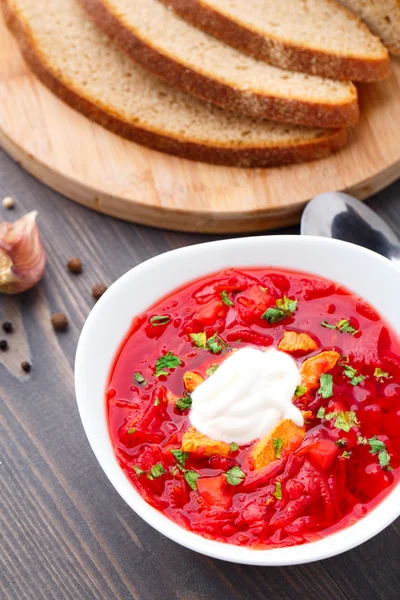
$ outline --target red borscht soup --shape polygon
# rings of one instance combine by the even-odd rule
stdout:
[[[147,502],[181,526],[207,538],[257,549],[295,545],[318,539],[353,523],[368,513],[397,483],[400,471],[400,343],[390,327],[366,302],[337,284],[311,275],[274,269],[249,269],[224,270],[193,282],[175,291],[135,318],[115,360],[106,393],[107,411],[111,438],[119,464],[136,489]],[[303,424],[284,417],[260,438],[241,445],[234,439],[214,439],[191,424],[191,407],[204,382],[216,375],[221,364],[242,349],[250,347],[267,352],[274,348],[291,356],[301,378],[289,398],[302,417]]]

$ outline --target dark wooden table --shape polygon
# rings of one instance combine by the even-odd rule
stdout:
[[[10,220],[32,209],[39,209],[39,223],[48,258],[46,275],[38,288],[17,297],[0,296],[0,322],[9,319],[14,323],[15,333],[9,336],[10,350],[0,355],[0,598],[18,600],[32,599],[77,600],[101,599],[142,600],[256,600],[260,599],[305,600],[398,600],[400,596],[400,519],[371,541],[339,557],[308,565],[286,568],[258,568],[234,565],[204,557],[181,547],[157,533],[132,512],[113,489],[98,465],[84,434],[75,402],[73,374],[74,355],[81,328],[92,307],[91,286],[98,282],[110,283],[136,264],[166,250],[217,238],[154,230],[125,223],[92,212],[59,196],[29,176],[0,151],[0,198],[10,194],[17,201],[13,212],[0,208],[1,217]],[[372,200],[369,204],[386,217],[400,235],[400,186],[399,182]],[[58,310],[69,314],[70,328],[66,333],[56,334],[50,325],[50,315]],[[70,256],[79,256],[84,263],[84,273],[77,278],[68,273],[64,264]],[[22,360],[33,361],[31,376],[24,375],[19,367]]]

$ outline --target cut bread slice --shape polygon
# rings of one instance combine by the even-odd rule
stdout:
[[[47,0],[0,0],[7,22],[17,39],[26,61],[42,81],[56,94],[70,105],[98,123],[129,139],[158,150],[184,157],[219,164],[242,166],[270,166],[321,158],[343,146],[346,141],[346,130],[321,130],[286,126],[276,123],[237,116],[202,102],[168,86],[155,77],[136,66],[121,52],[90,22],[76,0],[52,0],[51,10]]]
[[[342,80],[371,81],[383,79],[387,75],[389,68],[389,57],[385,47],[354,14],[332,0],[281,0],[274,2],[266,0],[160,0],[175,10],[178,14],[206,32],[243,51],[280,68],[304,72],[325,77]],[[365,4],[365,1],[349,0],[348,4]]]
[[[304,74],[291,72],[276,68],[243,53],[193,27],[158,0],[79,0],[93,20],[135,61],[167,82],[201,98],[227,109],[238,113],[285,122],[320,127],[343,127],[354,124],[358,118],[357,90],[351,82],[340,82]]]
[[[400,55],[400,0],[340,0],[342,4],[356,13],[369,26],[370,30],[380,37],[383,42],[393,55]]]

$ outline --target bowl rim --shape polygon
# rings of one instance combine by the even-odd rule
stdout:
[[[400,514],[400,485],[398,484],[363,518],[326,537],[300,545],[259,550],[211,540],[183,528],[146,502],[130,482],[118,463],[111,444],[106,413],[105,390],[104,385],[101,398],[95,399],[87,371],[90,367],[93,353],[98,351],[100,341],[104,341],[99,334],[99,326],[108,329],[103,318],[122,295],[124,289],[150,270],[163,268],[179,257],[183,260],[215,250],[245,246],[278,247],[283,244],[318,247],[334,254],[339,248],[370,261],[382,270],[391,271],[394,277],[400,274],[393,264],[385,258],[367,249],[344,241],[313,236],[281,235],[262,236],[238,238],[206,242],[172,250],[153,257],[135,266],[114,282],[93,308],[84,325],[78,343],[75,361],[75,387],[78,408],[83,427],[91,447],[101,467],[114,488],[136,514],[163,535],[185,547],[211,557],[235,563],[262,566],[286,566],[306,563],[331,557],[356,547],[378,534],[395,520]],[[108,444],[98,439],[93,419],[107,428]],[[156,296],[156,299],[174,291],[177,285],[172,286]],[[102,406],[102,410],[93,413],[93,406]],[[129,321],[141,310],[136,310],[129,317]],[[232,268],[245,268],[245,266],[232,264]],[[313,274],[305,265],[304,272]],[[396,332],[400,337],[400,322]],[[217,266],[215,270],[229,267]],[[204,275],[194,275],[191,280]],[[297,270],[291,267],[285,267],[289,270]],[[184,282],[191,282],[189,277]],[[112,352],[115,356],[116,347]]]

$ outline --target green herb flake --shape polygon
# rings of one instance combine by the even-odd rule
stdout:
[[[192,400],[190,396],[190,395],[187,394],[177,400],[175,406],[178,410],[183,411],[190,408],[192,404]]]
[[[214,334],[213,336],[209,338],[207,342],[207,346],[210,351],[215,354],[218,354],[222,352],[222,344],[226,345],[225,344],[217,334]]]
[[[323,321],[319,324],[323,327],[329,329],[334,330],[336,329],[336,325],[329,324],[327,321]]]
[[[298,300],[292,300],[285,296],[284,295],[283,299],[276,299],[276,307],[272,307],[268,308],[262,316],[262,319],[266,321],[271,324],[274,324],[283,320],[288,317],[293,316],[297,308]]]
[[[280,501],[282,498],[282,486],[280,482],[276,481],[275,486],[275,491],[271,494]]]
[[[386,449],[379,452],[378,456],[378,460],[380,465],[382,469],[387,469],[385,470],[390,471],[393,469],[390,465],[390,456],[387,451]]]
[[[230,448],[230,452],[233,453],[237,451],[238,449],[239,451],[239,445],[237,443],[233,442],[232,444],[231,442]]]
[[[351,428],[359,426],[359,425],[355,411],[340,411],[337,415],[334,425],[335,427],[344,431],[349,432]],[[325,417],[328,418],[328,416]]]
[[[320,377],[320,387],[318,391],[322,398],[327,399],[333,396],[333,380],[332,375],[328,374],[322,374]]]
[[[307,388],[301,385],[300,385],[296,387],[295,394],[296,397],[300,397],[304,395],[307,391]]]
[[[183,467],[185,467],[185,464],[187,459],[189,455],[189,453],[178,449],[170,449],[170,451],[173,455],[179,464]]]
[[[230,307],[232,307],[234,306],[234,302],[229,298],[227,293],[224,289],[221,293],[222,302],[226,305]]]
[[[206,375],[209,376],[210,376],[215,373],[219,366],[220,365],[214,364],[212,364],[206,371]]]
[[[385,443],[378,439],[376,435],[375,436],[367,440],[371,448],[370,453],[374,454],[378,453],[383,450],[386,450],[386,446]]]
[[[357,439],[357,444],[360,445],[366,445],[367,443],[367,438],[362,436],[358,436]]]
[[[316,418],[323,419],[325,416],[325,411],[326,411],[325,407],[320,407],[317,412],[316,417]]]
[[[345,451],[342,453],[342,457],[346,459],[349,459],[350,458],[352,453],[350,452],[352,451]]]
[[[147,475],[148,479],[152,480],[156,479],[165,474],[166,474],[166,472],[162,464],[160,463],[155,464],[157,465],[153,465]]]
[[[168,376],[169,372],[164,369],[170,369],[174,370],[183,363],[177,356],[170,352],[167,352],[167,354],[158,358],[156,362],[155,373],[155,377],[159,377],[162,375]]]
[[[206,342],[207,340],[205,331],[200,333],[196,333],[190,334],[190,337],[194,343],[196,347],[206,349]]]
[[[358,373],[356,369],[347,364],[342,364],[343,370],[344,375],[350,379],[351,379],[350,384],[354,386],[355,386],[362,382],[365,378],[365,376]]]
[[[133,468],[137,476],[139,477],[143,474],[146,472],[144,471],[137,466],[138,465],[133,465]]]
[[[197,489],[197,479],[201,476],[193,470],[189,470],[184,473],[184,477],[186,481],[192,490],[196,491]]]
[[[359,332],[354,327],[350,326],[349,320],[348,320],[343,319],[338,322],[336,328],[337,326],[338,331],[342,333],[344,332],[349,334],[354,335]]]
[[[348,440],[345,438],[339,438],[335,443],[335,445],[339,447],[343,447],[348,445]]]
[[[231,469],[225,473],[226,480],[229,485],[236,486],[240,484],[241,484],[245,477],[245,473],[237,466],[236,466]]]
[[[146,380],[140,372],[135,372],[133,376],[133,378],[139,385],[144,386],[148,383],[147,382]]]
[[[170,316],[166,315],[158,315],[150,317],[150,321],[151,325],[155,327],[156,326],[160,326],[168,324],[171,320]]]
[[[135,433],[136,429],[136,427],[133,427],[131,428],[126,432],[130,435],[134,433]]]
[[[335,330],[335,329],[341,333],[348,333],[352,335],[354,335],[359,332],[357,330],[351,326],[349,320],[343,319],[342,319],[335,325],[331,324],[327,321],[323,321],[319,324],[323,327],[333,330]]]
[[[392,379],[392,376],[388,373],[384,371],[379,368],[375,368],[374,375],[374,377],[378,379],[381,383],[383,383],[385,379]]]
[[[275,452],[275,456],[278,460],[281,456],[281,451],[284,444],[284,440],[280,438],[273,438],[273,445]]]

